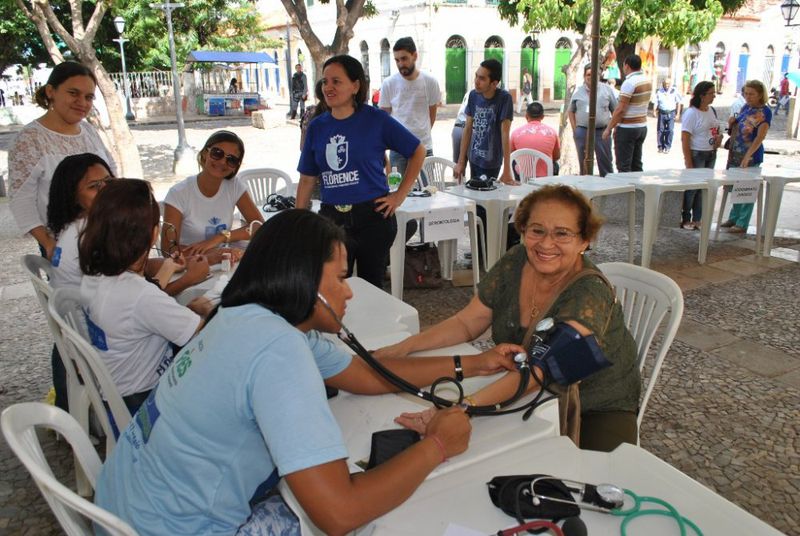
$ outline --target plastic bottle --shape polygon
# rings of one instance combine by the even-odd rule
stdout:
[[[394,191],[397,190],[402,181],[402,176],[398,171],[397,167],[392,167],[392,169],[388,176],[388,183],[390,190]]]

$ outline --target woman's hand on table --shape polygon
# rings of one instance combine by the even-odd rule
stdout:
[[[465,368],[465,374],[467,377],[492,375],[500,372],[507,371],[516,370],[516,366],[514,360],[514,356],[518,353],[526,353],[525,349],[521,346],[514,344],[506,343],[502,343],[480,354],[473,356],[466,356],[462,357]]]
[[[384,218],[387,218],[393,215],[397,209],[405,200],[406,196],[398,191],[394,191],[383,197],[377,198],[375,201],[375,211],[383,214]]]
[[[216,248],[223,243],[225,239],[223,235],[220,234],[199,242],[197,242],[188,246],[183,249],[183,254],[188,257],[194,255],[198,255],[205,254],[212,249]]]
[[[404,413],[395,418],[395,422],[404,427],[415,431],[424,436],[434,435],[443,443],[447,458],[463,453],[467,448],[471,432],[471,426],[469,422],[469,418],[459,406],[441,410],[430,408],[424,411],[415,413]]]
[[[223,258],[223,253],[229,253],[231,256],[231,263],[238,263],[244,252],[244,250],[237,248],[214,248],[206,253],[208,264],[212,266],[221,263]]]
[[[209,263],[207,257],[201,255],[190,256],[186,261],[186,273],[184,276],[191,285],[196,284],[206,279],[209,273]]]
[[[740,167],[745,168],[749,167],[750,166],[750,162],[752,157],[747,155],[744,155],[741,162]]]

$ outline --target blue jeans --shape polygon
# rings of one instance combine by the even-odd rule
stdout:
[[[613,171],[612,142],[610,136],[606,141],[602,137],[602,133],[606,127],[599,127],[595,129],[595,153],[597,166],[600,176],[605,176]],[[586,140],[587,128],[583,127],[577,126],[572,134],[575,142],[579,160],[581,175],[585,174],[584,165],[584,157]]]
[[[692,222],[699,223],[702,218],[702,190],[690,190],[684,191],[682,210],[682,223]],[[692,168],[708,168],[713,169],[716,161],[716,151],[703,151],[691,150]]]
[[[658,149],[666,150],[670,150],[673,140],[674,126],[676,111],[671,111],[667,112],[659,110],[658,112],[657,135],[657,141]]]
[[[389,156],[390,162],[390,167],[395,167],[404,177],[408,162],[408,159],[396,151],[390,150]],[[418,184],[421,182],[423,187],[428,185],[427,177],[422,169],[421,169]],[[433,156],[432,149],[426,149],[426,156]]]

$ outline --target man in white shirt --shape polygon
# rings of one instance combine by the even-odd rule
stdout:
[[[383,81],[380,93],[379,107],[389,113],[418,138],[425,147],[429,157],[433,154],[432,145],[431,128],[436,119],[437,107],[442,97],[437,80],[430,75],[417,69],[416,64],[418,57],[416,46],[411,37],[403,37],[394,44],[393,53],[398,72]],[[394,151],[390,151],[390,165],[397,168],[400,173],[404,175],[407,161],[403,156]]]

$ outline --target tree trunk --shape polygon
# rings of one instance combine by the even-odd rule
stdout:
[[[104,98],[107,107],[113,144],[111,149],[117,164],[117,170],[120,177],[145,179],[143,172],[139,151],[125,117],[126,113],[117,93],[115,84],[93,53],[81,57],[82,62],[92,69],[97,79],[97,86]]]

